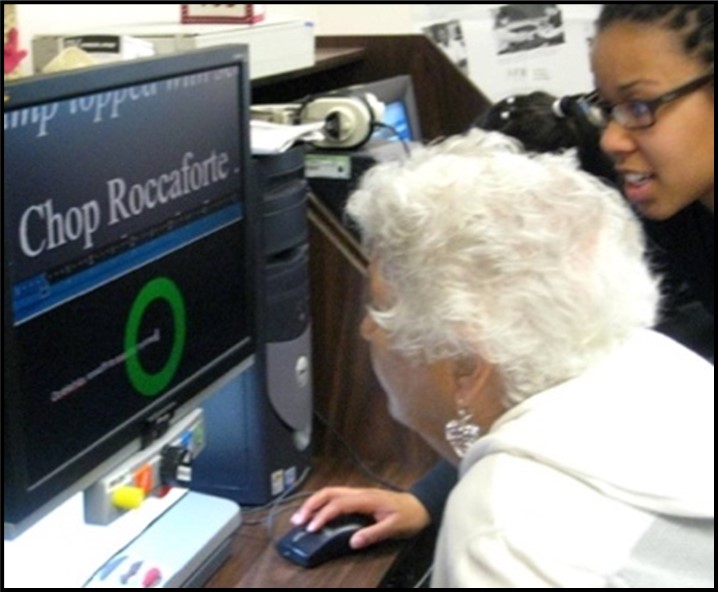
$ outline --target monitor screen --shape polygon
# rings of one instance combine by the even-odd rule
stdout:
[[[179,417],[197,404],[213,384],[254,354],[256,345],[254,304],[257,273],[254,199],[249,180],[248,104],[249,92],[246,54],[242,46],[229,46],[27,79],[5,87],[3,174],[3,347],[7,362],[3,374],[3,506],[6,538],[12,537],[144,444],[156,432],[155,418]]]
[[[373,138],[396,139],[406,141],[414,141],[414,137],[406,106],[403,101],[399,100],[386,104],[382,120],[382,122],[386,127],[381,127],[373,134]]]
[[[372,82],[353,86],[337,92],[351,92],[370,93],[376,96],[385,106],[382,123],[391,128],[383,127],[378,127],[371,138],[380,138],[388,140],[396,140],[420,142],[422,138],[420,122],[412,80],[409,75],[401,75]]]

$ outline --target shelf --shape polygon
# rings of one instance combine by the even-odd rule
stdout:
[[[306,77],[310,75],[327,71],[336,68],[357,63],[361,61],[365,54],[365,49],[361,47],[350,47],[346,48],[317,48],[315,52],[315,64],[310,67],[256,79],[251,82],[254,89],[261,87]]]

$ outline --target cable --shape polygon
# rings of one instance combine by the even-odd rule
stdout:
[[[344,447],[348,452],[354,462],[365,475],[378,484],[388,489],[399,492],[406,492],[406,489],[398,486],[384,479],[369,468],[359,456],[358,454],[347,441],[329,421],[315,409],[314,414],[317,418],[329,431]]]
[[[283,513],[295,510],[299,505],[288,505],[280,509],[279,505],[271,509],[269,513],[265,519],[268,536],[272,543],[276,543],[276,539],[274,533],[275,518]],[[307,492],[298,493],[288,498],[282,502],[282,505],[292,503],[298,500],[305,499],[317,492],[315,491],[311,491]]]
[[[418,588],[429,587],[427,584],[432,574],[433,570],[433,564],[429,566],[429,567],[424,574],[414,586],[414,588]]]
[[[308,466],[303,472],[299,479],[276,499],[275,503],[272,505],[266,518],[266,524],[268,535],[271,541],[274,542],[274,519],[278,508],[282,505],[292,500],[299,498],[308,497],[310,493],[305,493],[290,495],[293,492],[299,488],[306,479],[311,469]],[[285,508],[281,511],[286,511],[291,508]]]
[[[242,508],[242,525],[252,526],[261,525],[271,518],[277,507],[298,497],[306,495],[307,494],[300,494],[290,495],[302,485],[309,475],[311,468],[307,467],[296,481],[280,495],[270,502],[262,506],[254,507],[246,510]],[[250,516],[268,511],[268,515],[255,520],[245,520],[245,516]]]
[[[265,525],[271,542],[275,542],[274,533],[274,525],[276,517],[285,512],[292,510],[297,506],[288,506],[297,500],[308,498],[316,491],[293,493],[306,481],[311,468],[306,468],[297,481],[274,500],[263,506],[256,507],[246,510],[242,509],[242,525],[251,526]],[[348,451],[352,460],[364,474],[377,484],[394,491],[402,492],[406,490],[384,479],[378,475],[367,466],[348,442],[329,422],[322,414],[314,409],[314,415],[341,444]],[[267,514],[256,519],[247,521],[247,517],[262,513],[267,511]]]
[[[375,122],[373,127],[376,129],[388,129],[391,133],[391,137],[395,137],[402,145],[405,153],[408,158],[411,154],[411,148],[409,144],[406,140],[402,138],[400,134],[396,128],[388,124],[381,122]]]

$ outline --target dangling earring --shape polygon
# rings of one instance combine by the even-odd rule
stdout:
[[[479,426],[472,421],[473,417],[470,411],[465,407],[458,407],[458,418],[450,420],[445,426],[445,437],[447,441],[452,447],[457,455],[461,458],[465,455],[469,448],[477,441],[481,434],[481,430]]]

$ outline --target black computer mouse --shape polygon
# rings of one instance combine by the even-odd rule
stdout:
[[[315,532],[307,532],[304,526],[293,527],[277,541],[276,547],[280,555],[293,562],[304,567],[313,567],[328,560],[346,555],[355,551],[349,545],[349,540],[354,533],[362,528],[374,523],[373,519],[369,516],[361,514],[344,514],[331,521]]]

